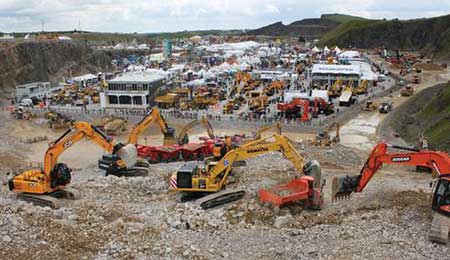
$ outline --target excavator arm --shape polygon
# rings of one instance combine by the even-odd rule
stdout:
[[[133,129],[128,139],[128,144],[132,144],[137,145],[139,137],[152,123],[156,122],[159,126],[164,136],[164,144],[167,145],[171,144],[175,144],[175,130],[169,127],[166,122],[164,118],[160,113],[160,111],[157,107],[153,107],[150,111]]]
[[[288,187],[290,195],[277,205],[280,205],[289,201],[304,200],[308,200],[308,204],[319,209],[323,202],[320,195],[323,187],[323,183],[319,164],[315,161],[310,161],[306,163],[304,159],[295,149],[287,138],[280,135],[275,134],[270,137],[253,141],[230,151],[218,162],[207,162],[205,167],[200,168],[198,164],[186,164],[173,174],[170,180],[171,185],[175,190],[186,193],[182,193],[181,202],[189,197],[204,196],[198,202],[201,207],[205,209],[240,199],[246,192],[242,189],[224,189],[226,184],[227,179],[232,169],[233,163],[239,161],[265,154],[271,152],[280,152],[291,162],[300,174],[305,175],[290,182],[287,186],[292,187],[296,186],[295,191]],[[263,195],[264,198],[272,197]],[[269,141],[269,138],[275,139]]]
[[[199,120],[195,120],[191,122],[182,128],[178,137],[177,140],[180,145],[189,143],[189,140],[188,133],[191,129],[197,125],[201,124],[206,128],[209,138],[214,139],[215,137],[212,126],[207,118],[203,118]]]
[[[263,133],[272,129],[276,130],[276,134],[281,135],[282,129],[280,121],[277,121],[276,123],[269,125],[261,127],[258,129],[254,136],[254,140],[260,139],[262,134]]]
[[[251,157],[254,157],[271,152],[277,151],[282,153],[290,161],[291,161],[298,172],[303,172],[305,163],[303,158],[295,149],[286,137],[275,134],[272,137],[276,140],[272,142],[268,142],[269,137],[251,142],[228,152],[209,172],[210,177],[218,181],[218,189],[220,189],[224,184],[231,169],[234,162],[245,160]]]
[[[112,139],[107,136],[97,128],[85,122],[74,122],[72,128],[67,131],[67,132],[54,142],[50,144],[48,149],[45,154],[44,161],[44,173],[49,175],[54,168],[60,155],[71,146],[84,138],[92,141],[97,144],[110,154],[122,153],[124,160],[120,162],[124,166],[129,167],[135,164],[136,157],[132,155],[132,151],[123,152],[124,144],[115,144]],[[69,135],[74,129],[76,132],[70,135]]]
[[[53,207],[56,205],[56,201],[47,197],[39,196],[45,194],[53,194],[57,197],[59,196],[54,192],[64,192],[65,186],[71,182],[71,169],[64,163],[58,163],[58,157],[66,150],[74,144],[85,138],[94,142],[110,153],[115,154],[118,158],[111,168],[111,171],[126,169],[136,163],[137,153],[135,145],[126,145],[116,144],[102,132],[95,127],[85,122],[75,122],[68,131],[67,131],[58,139],[49,145],[44,157],[44,162],[43,169],[31,169],[14,176],[8,181],[9,189],[20,194],[29,194],[25,197],[33,202],[38,202]],[[66,192],[65,194],[72,194],[72,192]],[[70,195],[72,199],[74,196]]]
[[[384,164],[391,164],[415,166],[420,166],[432,169],[441,178],[447,178],[450,173],[450,156],[444,152],[424,150],[418,150],[402,147],[389,145],[384,143],[380,143],[373,149],[359,175],[335,178],[333,181],[332,193],[333,199],[336,199],[348,197],[353,192],[362,192],[372,178]],[[388,153],[388,147],[405,150],[409,152],[401,153]]]

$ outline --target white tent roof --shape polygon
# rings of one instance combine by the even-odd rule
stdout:
[[[317,48],[317,46],[313,46],[315,47],[310,51],[315,52],[320,52],[320,50],[321,49]]]
[[[334,52],[338,53],[337,54],[341,52],[341,51],[337,45],[334,49]]]
[[[330,51],[328,47],[326,45],[323,50],[325,52],[329,52]]]

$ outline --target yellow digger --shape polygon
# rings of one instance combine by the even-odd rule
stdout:
[[[189,143],[189,138],[188,133],[191,129],[197,125],[202,125],[206,128],[209,138],[214,139],[215,137],[212,126],[207,118],[203,117],[203,118],[199,120],[195,120],[184,126],[180,132],[177,139],[178,144],[182,145],[185,144]]]
[[[294,166],[299,173],[309,175],[310,179],[304,188],[310,187],[318,192],[311,192],[309,197],[305,198],[311,201],[311,204],[319,208],[323,201],[320,196],[320,191],[323,187],[323,183],[320,170],[309,172],[305,171],[305,160],[295,149],[287,138],[280,135],[274,134],[273,136],[251,142],[231,150],[219,161],[207,161],[204,166],[197,163],[187,163],[171,176],[170,185],[175,191],[182,192],[181,201],[186,201],[190,199],[202,197],[198,202],[201,207],[205,209],[213,207],[238,200],[244,196],[245,192],[243,189],[226,190],[227,179],[231,172],[232,168],[234,162],[241,161],[268,153],[277,151],[282,153]],[[269,141],[270,137],[275,140]]]

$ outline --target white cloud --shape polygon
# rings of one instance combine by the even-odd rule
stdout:
[[[39,30],[41,26],[41,19],[45,21],[45,30],[70,30],[78,27],[79,21],[83,30],[119,32],[147,32],[178,31],[188,29],[208,29],[255,28],[279,21],[288,23],[305,18],[319,17],[323,13],[343,13],[362,16],[370,18],[411,18],[445,14],[450,13],[450,1],[440,0],[419,1],[369,0],[313,0],[178,0],[33,0],[0,0],[0,31],[22,31]]]

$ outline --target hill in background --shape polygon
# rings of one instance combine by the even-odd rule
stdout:
[[[277,22],[257,29],[248,31],[248,34],[255,35],[271,36],[275,37],[278,36],[303,37],[311,39],[319,38],[328,32],[332,31],[333,29],[337,27],[341,24],[348,21],[358,21],[365,20],[364,18],[339,14],[324,14],[319,18],[315,18],[305,19],[293,22],[285,26],[282,22]]]
[[[355,20],[342,23],[332,30],[323,35],[320,41],[321,45],[326,45],[330,46],[337,45],[342,47],[353,46],[360,48],[374,48],[383,47],[395,49],[419,51],[423,53],[439,59],[450,59],[450,15],[425,19],[403,20]]]

